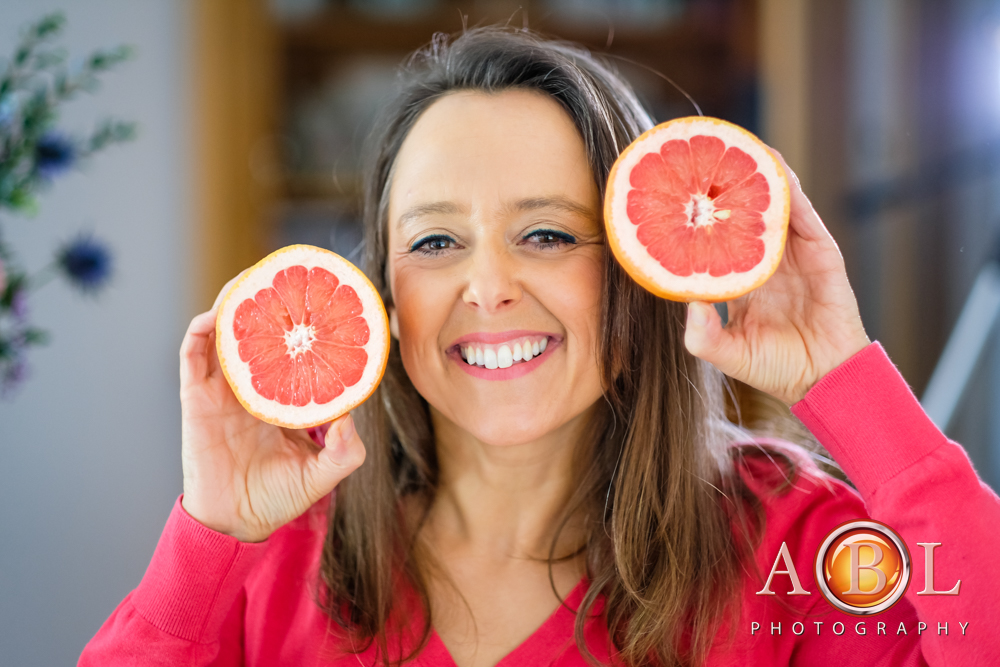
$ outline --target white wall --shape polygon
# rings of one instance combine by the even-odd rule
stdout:
[[[41,213],[34,219],[14,218],[0,210],[0,227],[30,267],[46,264],[55,246],[82,228],[91,230],[114,247],[116,271],[112,285],[95,300],[81,297],[64,284],[53,283],[36,294],[31,303],[34,322],[52,332],[51,345],[33,351],[31,376],[15,399],[0,402],[0,663],[24,667],[75,664],[82,648],[120,601],[140,581],[172,503],[181,490],[177,350],[189,315],[190,267],[186,252],[190,209],[186,167],[187,34],[182,0],[0,0],[0,58],[11,52],[20,28],[50,9],[64,9],[69,20],[62,43],[78,58],[95,48],[126,42],[137,47],[137,58],[105,77],[101,91],[66,106],[60,126],[84,133],[108,113],[139,122],[138,140],[98,155],[81,170],[58,180],[42,198]]]

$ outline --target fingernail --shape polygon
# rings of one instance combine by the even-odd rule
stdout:
[[[339,465],[344,461],[350,449],[348,442],[355,432],[352,417],[349,415],[337,425],[336,433],[327,432],[327,443],[326,447],[328,456]]]
[[[352,438],[355,432],[355,427],[353,423],[353,419],[351,415],[348,415],[346,419],[341,424],[339,430],[339,434],[341,441],[345,443]]]
[[[700,306],[694,303],[690,303],[688,309],[688,324],[695,327],[704,328],[707,324],[708,320],[707,315]]]

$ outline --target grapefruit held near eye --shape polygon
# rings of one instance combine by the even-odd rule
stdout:
[[[289,428],[307,428],[333,420],[363,402],[376,388],[385,370],[389,348],[388,320],[382,299],[365,275],[351,263],[331,251],[307,245],[292,245],[270,254],[244,274],[230,289],[220,304],[216,322],[216,345],[221,368],[239,402],[253,415],[269,423]]]
[[[684,117],[660,124],[641,135],[622,152],[610,172],[605,200],[605,223],[611,250],[632,278],[652,293],[671,300],[719,302],[734,299],[762,285],[777,268],[783,254],[790,212],[790,189],[784,169],[767,147],[751,133],[726,121],[705,117]]]

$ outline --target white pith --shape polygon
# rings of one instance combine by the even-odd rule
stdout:
[[[266,257],[232,288],[220,307],[217,324],[219,354],[224,363],[227,376],[248,409],[273,423],[291,427],[323,423],[343,413],[345,407],[356,405],[374,389],[383,372],[387,356],[389,331],[380,297],[362,272],[346,260],[330,252],[309,246],[293,246]],[[259,291],[272,286],[273,279],[280,270],[299,264],[307,269],[321,267],[335,274],[342,285],[350,286],[358,294],[369,330],[369,341],[362,347],[369,356],[361,379],[332,401],[322,404],[311,402],[301,407],[281,404],[263,397],[256,392],[248,364],[240,359],[238,342],[233,334],[233,324],[236,310],[244,300],[254,298]],[[300,324],[284,335],[289,354],[300,354],[310,347],[315,338],[312,328]]]
[[[529,361],[543,352],[548,346],[548,337],[544,336],[525,337],[497,344],[471,343],[460,345],[459,352],[469,365],[476,365],[490,370],[508,368],[515,364]]]
[[[743,293],[773,271],[776,260],[780,258],[785,235],[786,210],[789,189],[782,168],[764,146],[734,127],[730,130],[728,126],[707,118],[701,118],[663,124],[652,130],[635,146],[619,159],[610,189],[608,205],[610,220],[621,221],[609,226],[617,242],[617,252],[624,256],[620,260],[635,268],[646,281],[671,294],[691,299],[709,298],[714,295]],[[723,140],[727,147],[736,147],[750,155],[757,162],[757,170],[766,178],[771,195],[768,207],[761,213],[767,228],[760,238],[764,245],[764,259],[750,271],[714,277],[707,272],[681,276],[672,273],[651,256],[637,237],[638,227],[630,221],[627,212],[629,192],[633,189],[629,181],[631,172],[641,159],[651,152],[659,151],[663,144],[674,139],[688,140],[697,135],[715,136]],[[727,219],[731,215],[728,210],[717,211],[706,195],[695,195],[685,208],[691,225],[697,226]]]
[[[292,330],[285,333],[284,338],[288,348],[287,353],[293,358],[311,349],[313,341],[315,341],[315,329],[312,325],[308,326],[301,324],[293,326]]]
[[[690,201],[685,205],[685,214],[692,223],[692,226],[697,227],[707,226],[713,224],[717,219],[724,220],[730,217],[730,210],[716,210],[713,200],[704,194],[697,194],[692,196]]]

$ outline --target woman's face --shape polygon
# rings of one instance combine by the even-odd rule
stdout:
[[[527,444],[581,416],[602,394],[596,359],[602,278],[603,232],[599,216],[600,199],[582,140],[570,117],[555,100],[535,91],[513,90],[495,94],[457,91],[433,103],[415,123],[397,155],[389,198],[389,278],[394,306],[389,319],[406,370],[415,387],[438,414],[484,443],[495,445]]]

